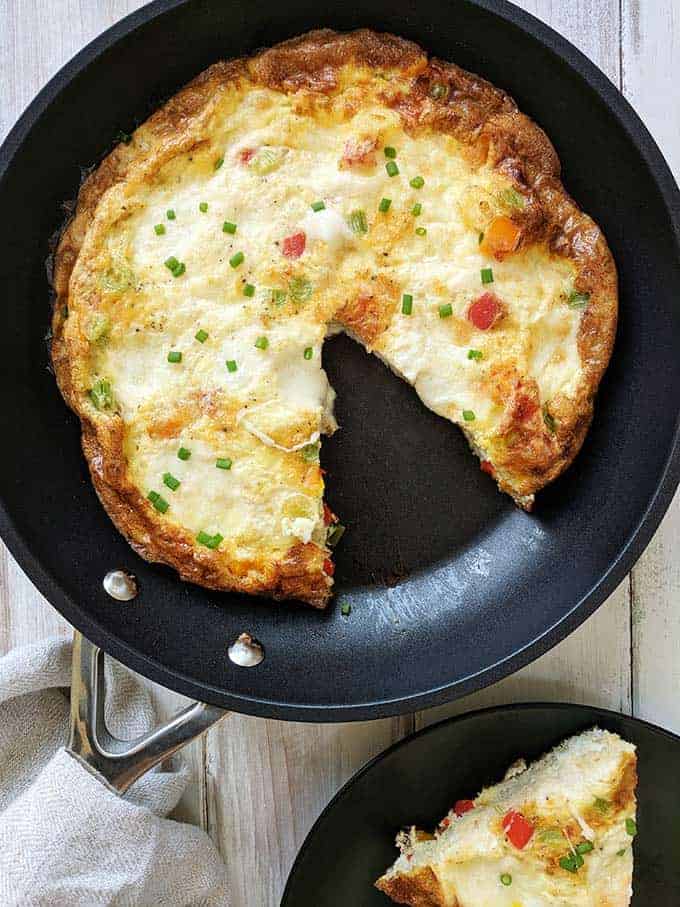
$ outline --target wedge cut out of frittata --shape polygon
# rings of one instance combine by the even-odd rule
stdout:
[[[483,790],[474,800],[458,800],[432,836],[413,827],[396,838],[402,854],[375,885],[395,902],[415,907],[628,907],[632,894],[633,842],[636,832],[636,748],[613,733],[594,728],[568,740],[527,768],[523,760],[512,766],[501,783]]]

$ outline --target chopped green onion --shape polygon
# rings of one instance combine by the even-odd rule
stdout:
[[[341,606],[341,614],[346,617],[350,615],[352,610],[352,608],[351,604],[347,603],[343,603]]]
[[[395,161],[389,160],[386,164],[386,171],[389,177],[393,177],[399,174],[399,169]]]
[[[89,395],[92,402],[96,409],[100,411],[104,410],[108,410],[112,408],[114,404],[114,398],[110,382],[105,379],[98,379],[89,391]]]
[[[200,202],[199,205],[199,209],[202,213],[206,213],[208,210],[208,203],[206,202]]]
[[[590,841],[585,841],[576,845],[575,849],[578,854],[582,855],[591,852],[594,848],[594,844]]]
[[[509,873],[504,873],[500,875],[500,880],[501,884],[507,887],[512,884],[512,877]]]
[[[243,295],[250,298],[255,295],[256,289],[254,285],[246,283],[243,289]]]
[[[577,853],[573,853],[559,859],[559,865],[564,869],[575,874],[584,864],[583,857]]]
[[[412,315],[413,299],[411,294],[403,294],[402,299],[402,314],[407,315]]]
[[[237,362],[234,360],[227,360],[226,363],[227,368],[229,372],[233,373],[237,371],[238,365],[237,367]]]
[[[184,447],[180,447],[177,452],[177,455],[179,459],[184,461],[188,460],[191,456],[191,451]]]
[[[215,464],[216,468],[227,470],[231,469],[232,464],[232,460],[228,458],[218,458]]]
[[[434,100],[440,100],[444,98],[448,95],[449,90],[447,86],[441,83],[433,83],[430,88],[429,92],[429,96]]]
[[[163,474],[163,483],[169,488],[174,491],[180,486],[181,482],[170,473],[167,472]]]
[[[525,203],[525,197],[510,187],[502,191],[500,195],[501,200],[511,207],[523,208]]]
[[[203,343],[208,339],[209,333],[202,329],[199,329],[195,336],[195,338],[198,342]]]
[[[222,228],[223,232],[231,235],[235,234],[237,229],[237,225],[231,222],[225,221]]]
[[[546,426],[551,433],[555,433],[556,429],[556,420],[551,414],[546,406],[543,410],[543,419]]]
[[[223,540],[223,536],[218,533],[212,536],[208,533],[202,530],[200,530],[196,537],[199,543],[211,549],[216,549]]]
[[[484,357],[482,351],[474,349],[469,349],[468,351],[467,358],[470,360],[480,360]]]
[[[419,217],[422,212],[422,205],[421,203],[417,203],[411,208],[411,214],[415,217]]]
[[[250,159],[249,168],[259,175],[265,175],[277,169],[283,162],[289,150],[288,148],[277,148],[263,147]]]
[[[488,284],[494,282],[493,271],[491,267],[486,267],[481,269],[480,273],[481,279],[482,284]]]
[[[266,350],[269,344],[267,336],[261,336],[256,339],[254,346],[261,350]]]
[[[157,236],[158,235],[163,235],[166,233],[166,229],[164,224],[160,223],[154,226],[154,230]]]
[[[368,233],[368,226],[365,211],[359,209],[351,211],[348,221],[349,226],[353,233],[359,235]]]
[[[415,230],[416,235],[421,236],[421,237],[426,235],[428,233],[427,232],[426,228],[422,227],[417,227]]]
[[[166,218],[169,220],[175,220],[176,218],[176,214],[174,210],[175,209],[168,209],[166,212]]]
[[[629,836],[634,837],[637,833],[637,828],[635,820],[629,817],[627,817],[625,821],[625,825],[626,831]]]
[[[446,318],[451,316],[453,312],[451,303],[446,303],[448,304],[443,304],[439,306],[438,310],[440,318]]]
[[[172,275],[176,278],[184,274],[186,269],[184,263],[179,261],[174,255],[164,261],[164,265],[171,271]]]
[[[215,161],[214,166],[214,170],[218,170],[223,166],[224,162],[224,157],[220,157]]]
[[[567,301],[569,308],[576,309],[584,309],[588,304],[590,297],[590,293],[586,292],[582,293],[575,290],[569,294]]]
[[[564,834],[560,828],[553,827],[551,828],[546,828],[539,831],[539,840],[543,843],[549,843],[556,844],[554,843],[564,844]]]
[[[285,301],[287,297],[287,293],[285,290],[277,289],[272,289],[271,293],[272,295],[272,302],[277,306],[281,306]]]
[[[132,141],[132,135],[121,130],[117,134],[116,138],[118,142],[126,144],[130,144]]]
[[[605,800],[597,796],[594,800],[593,805],[600,813],[605,814],[609,812],[610,807],[610,803],[606,800]]]
[[[484,231],[480,231],[478,235],[478,243],[480,246],[484,239]]]
[[[150,491],[147,497],[157,511],[161,513],[165,513],[169,507],[168,503],[161,495],[154,491]]]
[[[313,348],[311,347],[306,347],[303,354],[303,358],[306,360],[311,360],[313,356]]]
[[[626,852],[626,848],[625,848],[618,850],[616,853],[617,856],[623,856]]]
[[[307,462],[316,462],[318,459],[320,446],[318,442],[305,445],[302,447],[301,452],[302,458]]]
[[[311,208],[314,212],[318,212],[325,209],[325,205],[324,201],[320,200],[312,203]]]
[[[470,410],[463,410],[462,414],[464,421],[468,422],[475,421],[475,413]]]
[[[423,187],[425,183],[423,176],[416,176],[410,180],[410,186],[415,189],[419,189]]]
[[[298,302],[305,302],[311,297],[313,290],[312,283],[306,278],[302,276],[292,277],[289,283],[290,298]]]
[[[110,328],[110,321],[108,317],[100,313],[95,313],[89,323],[86,330],[86,336],[89,341],[94,343],[102,339],[108,332]]]
[[[329,547],[335,547],[345,532],[345,527],[341,524],[337,523],[329,529],[327,536],[326,542]]]
[[[397,152],[395,148],[387,145],[384,149],[384,153],[385,157],[389,159],[393,159],[397,157]]]
[[[182,362],[182,353],[179,351],[173,351],[168,352],[167,361],[170,363],[174,363],[174,364]]]
[[[379,204],[379,210],[381,213],[385,213],[389,210],[391,203],[391,199],[383,197]]]
[[[230,266],[235,269],[244,261],[244,254],[241,250],[232,256],[229,260]]]

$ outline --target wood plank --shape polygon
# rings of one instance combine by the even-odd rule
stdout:
[[[3,1],[0,5],[0,59],[2,63],[2,91],[0,95],[0,141],[44,83],[80,48],[116,21],[143,4],[144,0],[110,0],[106,3],[93,3],[88,0],[52,0],[49,16],[44,14],[44,4],[39,0]],[[20,569],[5,547],[0,543],[0,654],[25,643],[57,634],[67,636],[72,632],[70,626],[44,599]],[[180,759],[190,769],[191,781],[174,815],[177,819],[205,824],[204,744],[200,741],[183,750]],[[160,687],[154,687],[154,694],[161,717],[167,717],[183,706],[188,700]]]
[[[476,708],[508,702],[534,699],[581,702],[599,705],[626,712],[631,710],[630,624],[630,591],[627,579],[586,624],[546,655],[501,683],[456,703],[416,715],[416,726],[420,727],[450,715]],[[575,44],[600,66],[616,84],[620,84],[620,61],[619,44],[620,26],[618,0],[594,3],[586,0],[565,4],[556,0],[519,0],[519,5],[549,24]]]
[[[680,701],[676,693],[680,686],[680,660],[677,655],[680,636],[680,611],[677,606],[680,583],[680,560],[677,553],[677,542],[680,535],[680,495],[676,495],[667,515],[649,547],[633,570],[632,579],[633,605],[633,705],[635,714],[680,733]],[[643,3],[638,0],[623,0],[622,60],[623,66],[622,80],[624,92],[643,119],[663,151],[676,177],[680,179],[680,106],[677,100],[677,64],[680,57],[680,8],[676,0],[659,0]]]
[[[321,725],[267,721],[233,714],[207,737],[208,827],[226,862],[231,885],[231,907],[278,904],[291,865],[310,826],[337,790],[361,765],[412,729],[411,718],[349,724]]]

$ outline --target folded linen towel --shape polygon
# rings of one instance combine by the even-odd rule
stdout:
[[[65,748],[68,733],[71,644],[65,640],[51,639],[12,651],[0,660],[0,903],[5,907],[96,907],[103,904],[124,907],[215,907],[229,904],[225,866],[209,837],[201,829],[165,818],[179,800],[188,780],[186,772],[151,772],[137,781],[124,796],[113,790],[103,778]],[[148,690],[127,670],[107,657],[107,725],[115,736],[128,740],[150,730],[158,722]]]

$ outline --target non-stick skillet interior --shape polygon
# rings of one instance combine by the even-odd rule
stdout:
[[[644,546],[666,507],[677,477],[677,457],[663,479],[673,450],[680,397],[680,309],[676,301],[680,261],[672,217],[678,218],[678,193],[657,151],[612,87],[570,47],[534,22],[535,38],[512,22],[529,18],[499,3],[500,16],[473,2],[365,2],[360,13],[350,4],[335,3],[322,10],[309,0],[272,4],[197,2],[152,4],[84,51],[33,104],[3,151],[0,189],[2,302],[0,309],[0,406],[6,430],[0,450],[0,484],[5,538],[30,576],[69,619],[115,655],[160,682],[195,696],[257,714],[318,720],[377,716],[452,697],[496,679],[567,633],[604,598]],[[323,449],[331,504],[350,527],[337,553],[339,598],[353,606],[349,618],[332,606],[328,613],[216,594],[179,583],[170,571],[143,563],[117,534],[91,489],[79,448],[77,422],[66,410],[47,367],[48,292],[44,266],[49,237],[63,220],[61,202],[74,196],[82,170],[105,154],[119,129],[128,130],[189,78],[209,64],[323,25],[343,29],[364,25],[401,34],[505,87],[551,136],[563,161],[567,187],[606,231],[620,268],[621,322],[614,358],[600,394],[594,426],[573,469],[540,498],[533,517],[519,512],[482,476],[457,431],[421,407],[411,390],[344,337],[329,342],[324,359],[336,390],[341,430]],[[226,657],[227,643],[245,629],[262,639],[268,654],[256,670],[237,669]],[[113,565],[132,569],[140,579],[141,595],[130,604],[115,603],[101,590],[101,578]],[[542,41],[554,42],[573,62],[571,66]]]

